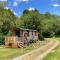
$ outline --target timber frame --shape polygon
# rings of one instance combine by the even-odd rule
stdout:
[[[12,31],[12,35],[10,36],[5,36],[5,47],[10,47],[14,48],[23,47],[24,45],[28,45],[30,43],[34,41],[37,41],[38,39],[38,32],[39,31],[30,29],[18,28],[14,28]]]

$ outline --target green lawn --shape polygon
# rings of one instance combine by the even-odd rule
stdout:
[[[25,47],[27,48],[5,48],[2,46],[0,46],[0,60],[9,60],[17,56],[19,56],[28,52],[34,49],[36,49],[40,47],[41,46],[42,46],[48,42],[46,41],[42,42],[40,42],[39,44],[39,42],[32,44],[28,46]]]
[[[52,51],[52,52],[47,55],[43,60],[60,60],[60,45],[59,43],[58,47],[57,47],[53,50]],[[59,40],[60,43],[60,38],[56,38],[54,39]],[[53,39],[52,38],[52,40],[53,40]]]
[[[0,59],[3,60],[8,60],[12,58],[23,54],[27,52],[32,49],[32,47],[29,47],[25,48],[21,49],[23,48],[15,48],[17,49],[9,48],[0,48]]]

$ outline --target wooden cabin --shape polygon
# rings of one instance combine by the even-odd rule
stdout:
[[[38,40],[38,34],[37,30],[28,29],[20,28],[14,28],[12,31],[12,35],[10,36],[6,36],[5,39],[5,46],[8,47],[14,47],[12,48],[23,47],[25,45],[27,45],[37,40]]]

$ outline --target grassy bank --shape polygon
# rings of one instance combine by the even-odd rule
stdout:
[[[0,46],[0,60],[9,60],[15,57],[19,56],[28,52],[34,49],[36,49],[46,44],[47,43],[49,42],[47,41],[43,41],[41,42],[39,41],[35,43],[28,46],[25,47],[27,48],[5,48],[4,46]]]
[[[53,49],[51,53],[46,56],[43,60],[60,60],[60,45],[59,43],[58,48],[57,46],[54,50]],[[60,38],[54,38],[55,40],[59,40],[60,43]],[[52,39],[53,41],[53,38]]]

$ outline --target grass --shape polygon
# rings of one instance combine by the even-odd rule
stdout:
[[[15,57],[19,56],[28,52],[34,49],[36,49],[40,47],[41,46],[45,45],[47,42],[48,41],[40,42],[39,41],[35,43],[28,46],[25,47],[27,48],[5,48],[4,46],[0,46],[0,60],[10,60]]]
[[[59,43],[58,47],[57,47],[50,53],[42,60],[60,60],[60,45]],[[60,43],[60,38],[56,38],[54,39],[59,40]],[[53,40],[53,39],[52,38],[52,40]]]

